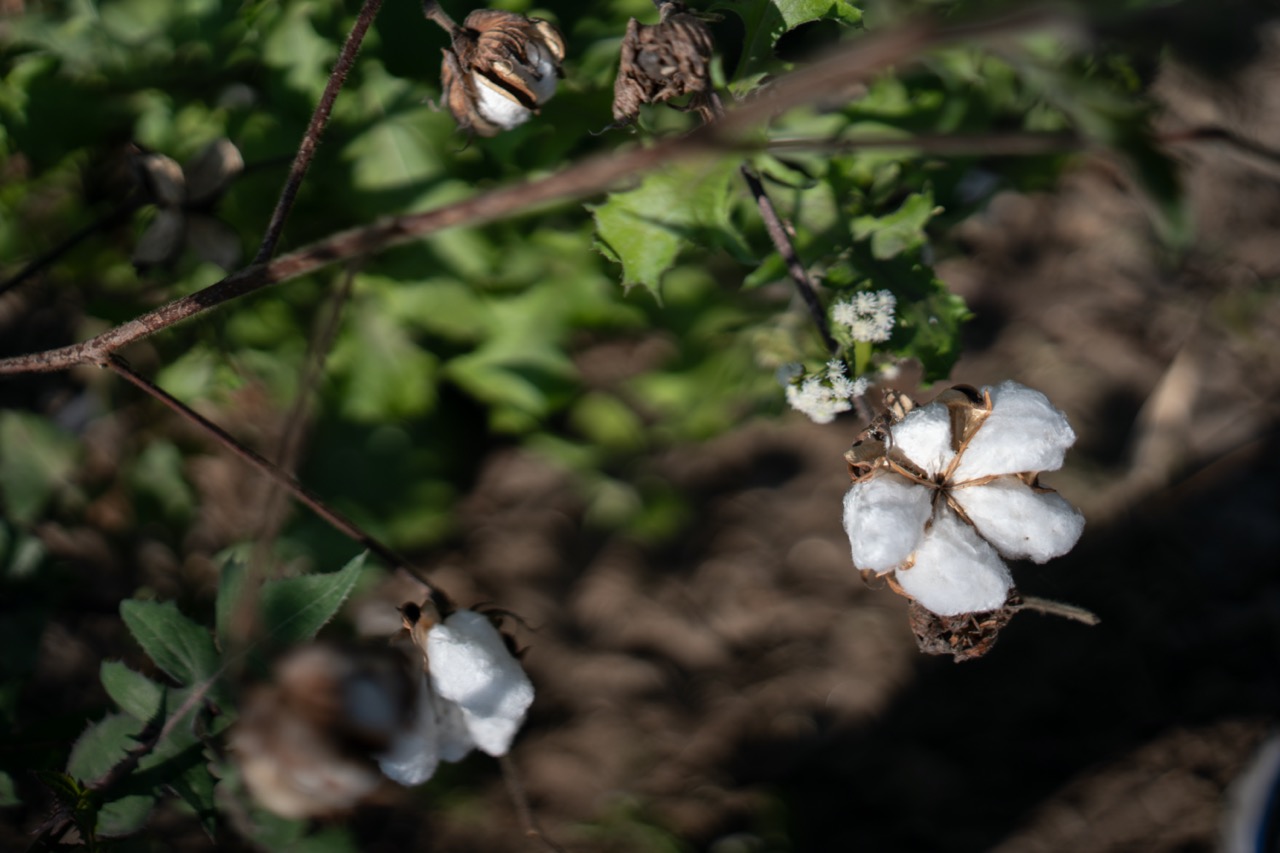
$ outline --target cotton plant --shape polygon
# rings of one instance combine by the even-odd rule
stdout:
[[[1040,564],[1068,552],[1077,542],[1085,525],[1081,513],[1039,480],[1040,472],[1058,470],[1076,437],[1064,414],[1039,392],[1009,380],[995,387],[949,389],[928,405],[916,408],[903,398],[892,413],[866,430],[846,455],[853,482],[844,499],[844,525],[850,541],[853,564],[866,575],[886,578],[890,587],[926,612],[913,618],[918,633],[955,632],[957,625],[973,625],[984,652],[1003,622],[970,618],[974,614],[1000,613],[1020,606],[1006,560],[1029,559]]]

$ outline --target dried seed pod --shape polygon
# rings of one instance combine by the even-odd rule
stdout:
[[[392,649],[349,649],[314,643],[297,649],[276,663],[273,683],[256,686],[248,694],[229,742],[246,786],[259,804],[286,818],[319,817],[347,812],[382,785],[383,778],[371,754],[387,748],[412,715],[415,690],[407,658]]]
[[[615,84],[615,95],[612,109],[615,120],[621,125],[634,120],[642,104],[660,103],[686,95],[693,95],[692,108],[702,105],[711,93],[710,66],[714,45],[710,31],[700,19],[684,11],[679,3],[667,3],[662,5],[662,20],[657,25],[643,25],[633,18],[629,21],[621,49],[621,61]]]
[[[436,4],[428,2],[425,7],[426,14],[449,32],[452,46],[444,49],[441,82],[444,101],[462,129],[484,136],[493,136],[524,123],[554,94],[565,52],[564,40],[558,30],[547,21],[514,13],[492,10],[474,10],[459,27]]]
[[[933,655],[950,655],[957,663],[982,657],[992,649],[1000,631],[1010,620],[1021,604],[1015,592],[1004,607],[984,613],[972,613],[955,616],[939,616],[913,601],[908,608],[909,623],[921,652]]]

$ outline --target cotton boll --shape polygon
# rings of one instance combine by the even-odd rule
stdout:
[[[473,73],[476,95],[476,110],[486,120],[503,129],[509,130],[527,122],[534,113],[500,88],[478,73]],[[551,83],[554,89],[554,76]]]
[[[894,474],[883,474],[853,484],[844,498],[844,525],[850,540],[853,563],[860,569],[884,573],[897,567],[917,548],[924,534],[924,525],[931,513],[930,490]]]
[[[1078,541],[1084,526],[1083,515],[1055,492],[1038,492],[1016,477],[1004,477],[980,486],[952,490],[952,496],[975,525],[978,532],[1005,557],[1011,559],[1029,558],[1040,564],[1068,552]]]
[[[483,614],[460,609],[428,633],[428,655],[432,684],[440,696],[457,704],[461,709],[468,733],[478,748],[491,755],[498,756],[506,753],[533,699],[533,688],[519,663],[507,648],[500,634]]]
[[[376,757],[382,773],[389,778],[403,785],[410,786],[421,784],[431,778],[441,757],[439,743],[439,726],[437,722],[437,710],[430,681],[425,672],[421,676],[414,716],[409,727],[398,733],[387,751]]]
[[[893,447],[902,452],[910,460],[931,476],[945,470],[954,458],[955,452],[952,446],[952,428],[950,411],[942,405],[930,405],[912,410],[905,418],[891,429]]]
[[[940,512],[915,554],[915,561],[911,568],[897,571],[894,578],[904,591],[929,611],[942,616],[994,610],[1004,605],[1013,583],[1007,568],[994,549],[950,510]]]
[[[1011,381],[989,389],[994,408],[967,446],[951,480],[958,483],[984,477],[1016,473],[1055,470],[1061,467],[1066,451],[1074,442],[1076,437],[1065,416],[1041,393]]]
[[[436,695],[433,690],[432,696],[435,707],[438,732],[437,744],[440,760],[454,762],[462,760],[476,745],[467,727],[467,722],[461,708],[452,702]]]

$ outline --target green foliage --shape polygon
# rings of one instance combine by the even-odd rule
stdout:
[[[78,447],[74,440],[47,420],[31,414],[12,411],[0,411],[0,493],[7,516],[20,524],[28,524],[42,513],[59,488],[65,486],[78,461]]]
[[[602,249],[606,256],[622,264],[624,288],[639,284],[656,296],[660,296],[660,284],[663,274],[672,267],[681,248],[686,245],[740,246],[740,238],[730,220],[731,204],[730,183],[736,176],[738,163],[732,158],[725,158],[711,163],[697,162],[682,164],[651,173],[632,191],[611,193],[606,202],[592,208]]]

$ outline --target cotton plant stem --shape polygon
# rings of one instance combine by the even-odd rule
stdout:
[[[356,270],[352,265],[342,275],[312,342],[298,386],[298,393],[285,420],[285,426],[275,456],[275,464],[283,473],[294,475],[301,455],[305,427],[309,419],[311,395],[323,370],[325,360],[338,331],[343,307],[350,293]],[[255,541],[246,571],[244,589],[257,591],[271,570],[271,544],[275,541],[286,518],[289,492],[274,480],[269,482],[264,490],[257,515],[261,520],[255,535]],[[246,648],[258,632],[260,613],[256,596],[248,592],[236,602],[231,615],[227,641],[228,649]],[[234,654],[229,659],[242,663]]]
[[[352,67],[367,32],[382,5],[383,0],[365,0],[337,60],[311,118],[292,164],[285,184],[252,264],[262,264],[272,257],[281,237],[285,222],[292,208],[329,119],[338,94]]]
[[[1022,602],[1011,609],[1018,610],[1030,610],[1046,615],[1056,616],[1092,626],[1100,623],[1100,617],[1084,608],[1048,599],[1031,596],[1022,596]]]
[[[256,452],[246,447],[219,426],[196,412],[136,372],[119,356],[109,355],[107,367],[188,421],[202,429],[226,449],[285,489],[334,528],[375,554],[388,566],[408,573],[430,588],[430,584],[419,576],[410,562],[327,504],[294,477]]]
[[[499,188],[425,212],[395,217],[338,233],[289,254],[245,268],[200,291],[173,301],[82,343],[32,354],[0,359],[0,374],[60,371],[83,363],[107,367],[114,351],[234,299],[336,263],[372,254],[449,228],[481,224],[594,195],[636,175],[667,164],[743,147],[746,133],[788,109],[822,100],[890,65],[904,62],[927,50],[950,43],[1007,36],[1060,21],[1057,16],[1040,13],[1002,19],[985,24],[940,30],[919,22],[861,38],[832,55],[776,81],[766,91],[726,111],[723,119],[707,124],[687,136],[660,141],[652,145],[591,157],[552,175]]]
[[[521,777],[508,753],[497,757],[507,789],[526,837],[537,840],[554,853],[565,853],[564,849],[545,834],[538,822],[529,802]]]

